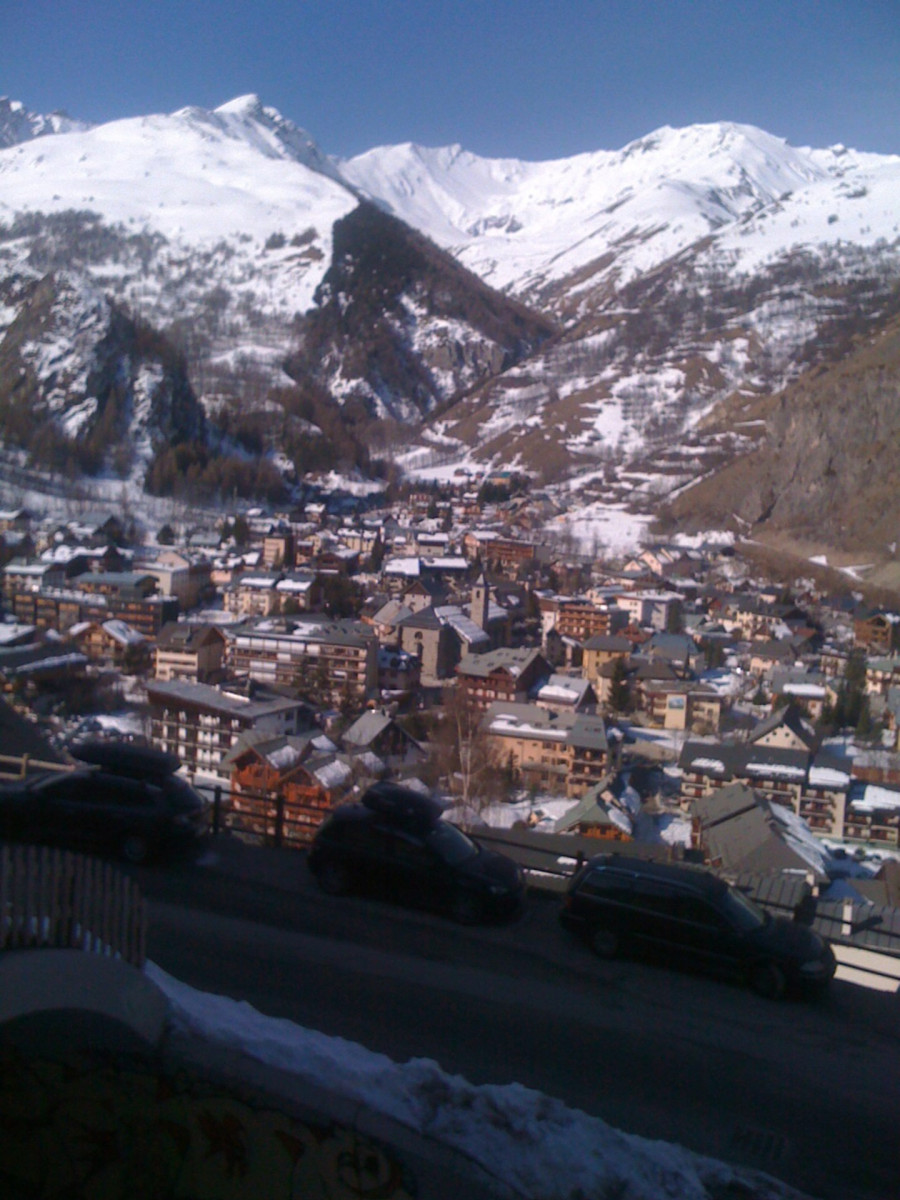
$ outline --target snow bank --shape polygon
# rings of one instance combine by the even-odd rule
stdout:
[[[552,1098],[518,1084],[473,1086],[461,1077],[448,1075],[433,1060],[415,1059],[401,1065],[351,1042],[299,1027],[288,1020],[266,1017],[247,1003],[197,991],[148,962],[146,972],[170,1000],[172,1023],[181,1031],[242,1051],[254,1058],[317,1083],[466,1154],[519,1193],[535,1200],[582,1200],[586,1196],[619,1195],[634,1200],[710,1200],[727,1192],[751,1200],[800,1200],[800,1194],[775,1180],[690,1153],[681,1147],[625,1134]]]

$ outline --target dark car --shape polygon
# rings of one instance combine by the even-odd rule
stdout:
[[[521,870],[511,859],[489,851],[441,817],[441,807],[436,802],[400,785],[378,784],[367,790],[359,804],[345,804],[336,809],[318,830],[308,854],[308,863],[321,888],[330,895],[359,890],[415,907],[443,912],[464,923],[511,917],[521,909],[524,897],[524,882]]]
[[[788,990],[821,991],[833,977],[836,963],[831,946],[804,924],[768,914],[740,891],[707,870],[697,867],[652,862],[620,855],[601,855],[593,858],[576,873],[569,886],[560,918],[563,925],[585,939],[600,957],[611,957],[621,952],[633,952],[742,979],[760,994],[777,999]]]
[[[208,830],[207,805],[201,796],[182,778],[172,771],[172,761],[150,749],[127,747],[129,752],[116,770],[95,766],[48,772],[0,787],[0,837],[62,846],[75,850],[87,850],[119,856],[135,864],[177,848],[197,849]]]
[[[86,739],[77,742],[70,747],[71,754],[81,762],[100,767],[119,775],[164,780],[178,772],[181,763],[176,755],[153,747],[125,741]]]

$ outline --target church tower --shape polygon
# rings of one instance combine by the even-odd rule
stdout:
[[[481,629],[486,631],[487,627],[489,608],[489,588],[482,570],[472,587],[470,607],[470,615],[473,622]]]

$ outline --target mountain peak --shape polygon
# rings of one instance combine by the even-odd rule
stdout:
[[[30,113],[22,102],[5,96],[0,96],[0,150],[43,136],[59,133],[89,130],[90,124],[70,118],[64,111],[59,110],[46,115]]]
[[[210,110],[191,105],[178,111],[172,115],[194,125],[245,142],[266,157],[292,160],[346,187],[346,183],[339,175],[332,160],[320,149],[310,134],[282,115],[276,108],[264,105],[257,93],[247,93]]]
[[[217,114],[259,118],[264,114],[263,106],[259,96],[255,93],[250,93],[237,97],[219,106],[214,110]]]

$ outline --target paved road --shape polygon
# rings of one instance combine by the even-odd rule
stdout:
[[[247,1000],[262,1011],[356,1041],[400,1061],[423,1055],[477,1083],[524,1083],[639,1135],[676,1141],[704,1153],[764,1169],[825,1200],[895,1200],[900,1194],[900,1153],[897,1130],[900,1084],[899,999],[837,982],[831,995],[816,1004],[766,1002],[741,988],[636,962],[601,963],[557,927],[555,903],[535,898],[520,921],[510,926],[471,929],[357,897],[325,899],[309,880],[302,855],[218,843],[198,867],[140,872],[150,903],[149,955],[166,970],[195,986]]]

